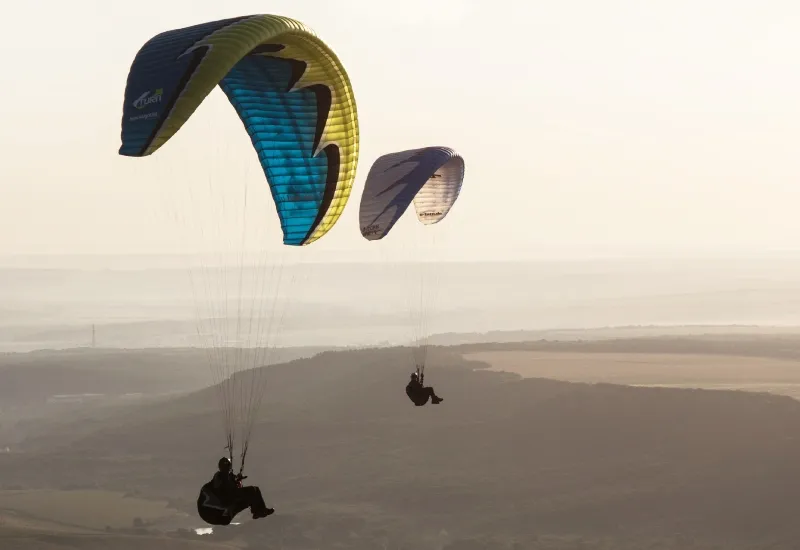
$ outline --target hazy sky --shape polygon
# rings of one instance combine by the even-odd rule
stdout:
[[[671,0],[636,1],[404,0],[177,1],[152,2],[31,0],[5,5],[0,96],[0,254],[117,252],[158,253],[182,250],[175,210],[195,205],[199,221],[214,219],[208,185],[229,190],[233,205],[247,182],[252,208],[267,212],[258,228],[271,230],[273,247],[280,241],[276,216],[263,187],[264,178],[244,129],[221,91],[217,88],[180,132],[150,159],[118,157],[122,98],[129,66],[141,44],[160,31],[232,16],[265,12],[289,16],[307,23],[338,53],[353,81],[361,129],[361,153],[354,193],[341,220],[327,236],[307,249],[309,254],[343,251],[354,257],[375,252],[359,234],[357,210],[364,179],[375,157],[386,152],[435,144],[452,146],[467,159],[463,194],[443,224],[453,257],[474,258],[653,251],[800,249],[800,156],[798,152],[800,120],[800,2]],[[238,207],[228,205],[227,216],[238,219]],[[194,188],[194,201],[182,199]]]

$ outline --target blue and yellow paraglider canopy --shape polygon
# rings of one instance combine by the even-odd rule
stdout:
[[[252,15],[217,21],[165,32],[153,37],[138,52],[128,75],[123,110],[121,155],[139,157],[153,154],[177,132],[218,83],[240,117],[250,137],[268,181],[283,229],[284,245],[306,245],[322,237],[338,220],[350,196],[358,159],[359,135],[356,106],[349,78],[338,58],[311,30],[299,22],[285,17],[269,15]]]

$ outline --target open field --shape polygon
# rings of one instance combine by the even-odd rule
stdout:
[[[171,550],[238,550],[240,547],[233,544],[199,540],[178,539],[169,537],[122,535],[98,533],[85,534],[33,533],[24,534],[16,533],[5,533],[0,529],[0,548],[12,550]]]
[[[99,490],[80,490],[68,491],[46,490],[31,490],[13,491],[0,491],[0,510],[12,511],[23,517],[36,518],[45,518],[50,522],[66,527],[73,527],[97,530],[102,530],[108,527],[115,529],[133,527],[133,518],[140,518],[144,524],[157,524],[185,517],[182,513],[168,507],[166,502],[162,502],[124,496],[122,494]]]
[[[484,362],[492,366],[490,370],[517,373],[526,378],[537,377],[571,382],[594,383],[607,383],[642,386],[740,390],[775,393],[800,399],[800,362],[773,358],[699,354],[584,352],[562,352],[511,350],[467,353],[465,359]]]
[[[56,534],[90,534],[94,531],[85,528],[61,524],[53,520],[34,517],[16,510],[6,509],[0,509],[0,537],[9,537],[13,535],[19,536],[33,532],[38,532]]]

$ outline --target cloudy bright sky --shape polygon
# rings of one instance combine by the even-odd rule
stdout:
[[[119,157],[121,109],[126,76],[138,48],[157,32],[227,17],[266,12],[297,18],[313,28],[338,54],[353,81],[361,129],[361,155],[353,196],[340,222],[325,238],[308,248],[308,254],[341,253],[354,258],[370,252],[358,229],[358,201],[369,166],[382,153],[427,145],[445,145],[457,149],[467,161],[463,194],[444,223],[451,258],[575,256],[651,252],[659,254],[800,249],[800,68],[800,3],[790,1],[681,0],[625,1],[328,0],[254,1],[166,0],[159,2],[29,0],[4,6],[5,29],[0,37],[3,65],[0,92],[0,254],[171,253],[202,245],[177,239],[176,209],[189,209],[197,222],[214,219],[217,202],[198,191],[193,201],[181,199],[190,187],[229,189],[232,205],[247,183],[252,207],[264,217],[253,229],[273,236],[268,246],[280,246],[279,225],[247,134],[218,88],[170,143],[147,160]],[[412,228],[410,216],[398,228]]]

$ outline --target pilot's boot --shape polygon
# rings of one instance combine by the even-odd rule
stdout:
[[[269,516],[274,513],[274,508],[268,508],[266,506],[256,509],[253,513],[253,519],[258,519]]]

